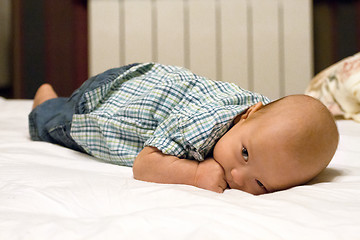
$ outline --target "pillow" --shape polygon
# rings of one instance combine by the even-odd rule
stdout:
[[[346,119],[352,119],[360,123],[360,52],[350,57],[346,58],[322,71],[313,78],[310,83],[305,92],[305,94],[309,95],[318,99],[325,104],[332,114],[336,117],[342,117]]]

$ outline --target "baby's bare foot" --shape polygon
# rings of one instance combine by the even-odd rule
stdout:
[[[39,87],[35,95],[32,109],[44,102],[50,99],[57,98],[58,96],[51,85],[47,83],[45,83]]]

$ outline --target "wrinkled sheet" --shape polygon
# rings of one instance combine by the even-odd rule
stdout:
[[[190,186],[158,184],[133,180],[131,168],[113,165],[99,161],[86,155],[53,144],[30,141],[28,134],[27,118],[32,102],[28,100],[6,100],[0,98],[0,239],[165,239],[332,239],[360,239],[360,124],[349,120],[337,122],[341,135],[339,148],[328,168],[308,184],[283,191],[259,196],[255,196],[236,190],[226,190],[222,195]]]

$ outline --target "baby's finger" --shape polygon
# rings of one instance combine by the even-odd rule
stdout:
[[[223,193],[224,191],[225,190],[221,187],[219,187],[214,191],[218,193]]]
[[[224,180],[222,180],[221,182],[220,180],[219,187],[222,188],[222,192],[226,189],[228,185],[226,181]]]

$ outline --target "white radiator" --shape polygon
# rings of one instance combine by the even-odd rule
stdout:
[[[89,32],[90,74],[93,75],[111,67],[115,67],[134,62],[143,62],[152,61],[168,64],[184,66],[196,73],[217,80],[233,82],[244,88],[258,92],[268,96],[273,99],[289,94],[303,93],[312,75],[312,0],[307,0],[89,0]]]

